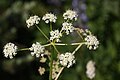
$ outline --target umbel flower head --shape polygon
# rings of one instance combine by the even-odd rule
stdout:
[[[59,57],[60,64],[63,66],[67,67],[68,68],[72,66],[75,62],[75,58],[73,54],[68,52],[64,53],[66,54],[61,54]]]
[[[91,35],[87,35],[85,39],[87,47],[91,50],[92,49],[96,50],[94,49],[98,48],[99,42],[95,36]]]
[[[54,14],[50,13],[45,14],[42,18],[42,20],[46,21],[45,22],[45,23],[54,22],[55,23],[57,18]]]
[[[65,19],[74,20],[76,21],[78,16],[76,12],[72,10],[67,10],[63,15],[64,19],[67,20]]]
[[[18,53],[16,53],[18,48],[16,48],[18,47],[14,45],[16,44],[11,43],[7,43],[4,47],[4,48],[3,52],[5,57],[8,58],[8,56],[11,60],[13,57],[14,56]]]
[[[91,59],[87,64],[86,67],[87,71],[86,72],[88,78],[93,79],[95,76],[95,61],[94,63]]]
[[[40,18],[39,17],[35,15],[36,16],[31,16],[27,21],[26,19],[27,26],[28,28],[34,25],[35,24],[39,24]]]
[[[31,48],[29,48],[30,51],[34,51],[32,52],[31,53],[32,56],[36,55],[36,57],[43,56],[44,54],[43,53],[45,49],[44,46],[43,46],[38,42],[34,43],[33,43]]]
[[[64,30],[67,35],[71,32],[73,32],[74,28],[72,24],[73,23],[64,22],[62,25],[62,30]]]
[[[58,31],[60,30],[53,30],[55,31],[51,31],[50,34],[51,35],[50,40],[52,41],[56,39],[56,42],[60,42],[59,38],[63,35]]]

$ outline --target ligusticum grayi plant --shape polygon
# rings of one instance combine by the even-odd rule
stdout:
[[[40,17],[36,15],[34,16],[29,16],[31,17],[26,20],[27,27],[30,28],[34,26],[38,29],[43,36],[49,41],[45,43],[47,44],[41,44],[40,42],[36,42],[32,44],[32,46],[28,48],[18,49],[18,48],[15,44],[10,42],[5,45],[3,50],[4,56],[4,57],[12,59],[13,57],[17,55],[17,51],[23,51],[28,50],[30,51],[32,56],[39,57],[40,57],[40,61],[41,63],[45,63],[48,58],[49,62],[49,80],[58,80],[58,79],[60,75],[64,69],[64,68],[68,68],[72,67],[73,63],[74,65],[76,61],[75,58],[75,53],[79,50],[82,45],[86,45],[86,47],[90,50],[96,50],[98,48],[99,42],[97,38],[90,32],[91,31],[87,29],[75,28],[73,25],[74,21],[77,21],[77,18],[78,16],[76,12],[72,10],[66,10],[66,11],[63,15],[64,22],[61,24],[61,28],[60,30],[58,29],[54,30],[54,28],[52,24],[56,22],[57,18],[57,16],[51,13],[49,13],[45,14],[41,19]],[[64,43],[61,41],[61,37],[63,37],[63,35],[67,35],[67,36],[71,34],[73,32],[77,32],[78,37],[82,38],[82,40],[81,42],[71,43],[69,45],[74,46],[78,46],[71,52],[70,51],[62,53],[58,50],[56,46],[64,46],[68,45],[68,44]],[[95,62],[91,60],[87,62],[86,69],[86,74],[88,78],[93,79],[95,76]],[[40,22],[40,20],[42,20],[47,24],[51,24],[49,25],[50,29],[50,33],[49,31],[50,37],[45,34],[38,25]],[[43,75],[45,71],[46,71],[44,67],[39,67],[38,72],[39,70],[40,75]],[[53,57],[53,56],[55,52],[57,55],[55,61]],[[52,47],[51,50],[47,50],[47,49],[45,48],[49,46]],[[55,50],[53,53],[52,49],[53,50]]]

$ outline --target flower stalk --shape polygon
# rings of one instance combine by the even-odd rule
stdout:
[[[64,69],[66,67],[62,67],[59,72],[55,79],[55,80],[59,80],[58,79],[60,75]]]
[[[49,63],[49,80],[53,80],[51,79],[57,80],[64,69],[64,68],[68,68],[73,67],[71,66],[75,64],[75,53],[80,49],[82,45],[86,45],[89,50],[94,50],[98,48],[99,42],[95,36],[88,30],[87,30],[76,28],[73,26],[73,22],[76,21],[78,16],[76,12],[72,10],[68,10],[63,14],[64,22],[62,23],[62,27],[59,31],[59,29],[54,30],[54,28],[52,24],[56,22],[57,18],[54,14],[50,13],[45,14],[42,18],[43,22],[44,20],[46,24],[49,24],[50,31],[50,35],[48,36],[44,33],[38,25],[40,21],[41,18],[35,15],[36,16],[31,16],[27,21],[26,19],[27,27],[29,28],[35,25],[36,27],[39,31],[48,41],[49,42],[45,42],[47,43],[43,45],[39,42],[33,43],[31,47],[29,48],[18,49],[18,48],[15,44],[11,43],[10,42],[5,45],[4,48],[3,52],[5,57],[8,58],[12,59],[13,57],[17,55],[17,51],[24,51],[29,50],[32,56],[38,57],[42,58],[39,60],[44,63],[46,60],[48,58],[50,62]],[[66,35],[70,35],[70,34],[75,31],[76,31],[78,35],[82,40],[78,42],[70,43],[71,44],[62,43],[61,38],[64,34]],[[68,51],[63,53],[60,52],[62,51],[58,50],[56,46],[61,46],[66,47],[66,45],[77,46],[72,52]],[[93,79],[95,76],[95,69],[94,64],[89,64],[88,66],[94,65],[90,68],[87,67],[87,74],[88,78],[89,78]],[[44,67],[40,67],[39,71],[40,75],[43,75],[45,71],[46,71]],[[50,47],[50,51],[49,53],[47,49],[46,51],[46,47]],[[91,77],[91,72],[93,73]],[[47,55],[47,58],[46,57]]]
[[[53,64],[53,60],[54,48],[51,54],[51,55],[50,59],[51,57],[50,62],[50,69],[49,76],[49,80],[52,80],[52,71],[53,67],[52,69]]]
[[[37,28],[43,35],[49,42],[50,40],[49,39],[43,31],[36,25]]]

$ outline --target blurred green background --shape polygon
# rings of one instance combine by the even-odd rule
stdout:
[[[55,25],[54,23],[55,29],[60,28],[62,21],[63,23],[62,14],[68,9],[75,9],[75,10],[79,9],[74,2],[75,1],[79,1],[78,5],[81,6],[84,2],[85,6],[82,8],[87,7],[83,10],[83,14],[87,15],[80,21],[76,22],[77,27],[78,26],[82,24],[87,26],[92,32],[99,39],[100,43],[99,47],[98,49],[94,51],[90,51],[84,46],[77,52],[76,57],[76,64],[72,67],[68,69],[66,68],[63,72],[59,79],[60,80],[89,80],[86,76],[86,65],[87,61],[91,60],[91,59],[95,61],[96,65],[96,76],[93,80],[120,80],[120,0],[0,0],[0,80],[48,80],[48,72],[44,73],[46,74],[42,76],[40,76],[38,70],[39,66],[42,66],[49,67],[45,65],[47,64],[41,64],[38,59],[36,59],[29,54],[30,52],[26,51],[22,52],[18,52],[17,56],[10,60],[5,58],[4,57],[3,52],[2,54],[3,47],[6,43],[11,42],[15,43],[20,48],[30,47],[32,43],[38,41],[44,44],[46,40],[38,31],[35,27],[30,27],[32,28],[28,29],[25,22],[28,17],[33,15],[37,15],[41,17],[48,12],[52,12],[54,13],[59,17]],[[41,28],[45,33],[45,34],[49,35],[49,31],[48,33],[49,27],[42,20],[39,25]],[[70,48],[68,47],[69,48],[65,48],[66,49],[71,50],[71,46]],[[74,42],[74,36],[72,39]],[[64,52],[65,51],[67,51],[62,48]],[[85,27],[83,26],[83,28],[87,28]],[[78,39],[77,37],[75,40]]]

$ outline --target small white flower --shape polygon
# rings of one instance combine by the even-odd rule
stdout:
[[[71,32],[73,32],[74,28],[72,24],[73,23],[69,23],[65,22],[62,24],[62,30],[65,30],[65,32],[67,35]]]
[[[57,74],[53,69],[52,75],[52,79],[55,79],[57,75]]]
[[[75,62],[75,58],[73,54],[68,52],[64,53],[66,54],[61,54],[59,57],[60,64],[63,66],[67,66],[67,68],[71,67]]]
[[[43,75],[45,72],[45,68],[39,67],[39,69],[38,70],[40,75]]]
[[[45,23],[54,22],[55,23],[57,18],[54,14],[50,13],[45,14],[42,18],[42,20],[46,21],[45,22]]]
[[[7,43],[4,47],[4,48],[3,52],[5,57],[7,58],[8,56],[11,60],[13,57],[14,56],[18,53],[16,53],[18,48],[16,48],[18,47],[14,45],[16,44],[11,43]]]
[[[57,61],[53,61],[52,70],[52,79],[55,79],[57,76],[61,68],[59,65],[59,62]]]
[[[86,43],[87,47],[91,50],[92,49],[96,50],[94,49],[98,48],[99,42],[95,36],[91,35],[87,35],[85,38]]]
[[[63,15],[64,19],[67,20],[65,19],[74,20],[76,21],[78,16],[76,12],[71,10],[67,10]]]
[[[34,25],[35,24],[39,24],[40,18],[39,17],[35,15],[36,16],[31,16],[27,21],[26,19],[27,26],[28,28]]]
[[[40,57],[40,62],[43,63],[45,63],[47,59],[46,57],[45,59],[44,55],[41,59]]]
[[[87,64],[86,67],[87,71],[86,72],[88,78],[93,79],[95,76],[95,61],[94,63],[91,59]]]
[[[32,52],[31,53],[32,56],[36,55],[36,57],[43,56],[44,54],[43,53],[45,49],[44,46],[43,47],[40,43],[36,42],[37,43],[33,43],[31,48],[29,48],[30,51],[34,51]]]
[[[60,30],[53,30],[55,31],[51,31],[50,34],[51,35],[50,40],[52,41],[56,39],[56,42],[60,42],[60,39],[59,38],[63,35],[58,31]]]

